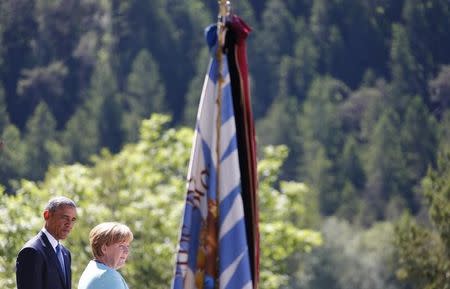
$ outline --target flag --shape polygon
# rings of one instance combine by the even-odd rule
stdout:
[[[257,203],[257,189],[258,185],[257,176],[256,146],[253,116],[251,108],[250,93],[248,79],[248,68],[246,50],[246,39],[251,29],[241,18],[236,15],[231,15],[227,23],[227,31],[225,45],[229,67],[236,124],[239,160],[241,175],[242,195],[243,199],[246,224],[247,237],[251,262],[253,288],[258,288],[259,270],[259,228],[258,223],[259,217]]]
[[[256,201],[256,164],[253,119],[250,124],[243,124],[251,115],[249,108],[248,91],[242,87],[248,86],[245,72],[243,77],[236,69],[248,69],[241,65],[243,54],[235,53],[242,58],[229,64],[230,59],[221,52],[225,48],[219,46],[219,37],[225,37],[217,32],[217,25],[212,25],[206,29],[206,38],[213,56],[210,62],[202,90],[188,172],[187,194],[180,235],[174,276],[172,284],[172,289],[256,289],[259,262],[255,262],[259,257],[259,243]],[[232,84],[239,87],[237,97],[233,95]],[[233,72],[230,76],[230,67]],[[240,113],[236,115],[235,109]],[[228,30],[232,31],[231,25]],[[236,123],[237,118],[240,123]]]

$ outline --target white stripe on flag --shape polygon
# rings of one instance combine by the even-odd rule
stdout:
[[[220,202],[224,200],[229,194],[229,193],[239,185],[240,185],[240,177],[239,166],[236,166],[237,159],[238,157],[238,153],[235,149],[221,164],[221,178],[227,181],[222,181],[220,184]]]
[[[243,210],[241,209],[243,205],[242,200],[242,198],[238,197],[237,196],[233,202],[232,208],[231,208],[226,217],[220,229],[220,234],[219,238],[222,238],[230,229],[234,227],[234,225],[244,218]]]

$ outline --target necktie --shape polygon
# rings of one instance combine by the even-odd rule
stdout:
[[[61,246],[59,243],[56,247],[56,252],[59,262],[61,266],[62,271],[64,276],[65,281],[66,279],[66,274],[65,270],[63,254],[62,253]]]

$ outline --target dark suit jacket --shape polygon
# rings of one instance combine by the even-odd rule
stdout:
[[[17,289],[71,289],[71,257],[70,253],[65,247],[61,246],[63,254],[67,279],[65,280],[61,267],[55,252],[46,235],[41,231],[39,234],[25,244],[23,248],[19,252],[16,263],[16,273]]]

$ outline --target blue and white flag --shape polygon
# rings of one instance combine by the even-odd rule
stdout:
[[[226,57],[219,57],[221,65],[215,53],[209,66],[202,90],[192,151],[189,165],[187,195],[181,230],[172,289],[253,289],[250,258],[246,234],[244,211],[241,193],[241,179],[236,134],[236,127],[230,83],[230,79]],[[216,27],[212,26],[207,33],[208,43],[212,49],[217,41]]]

